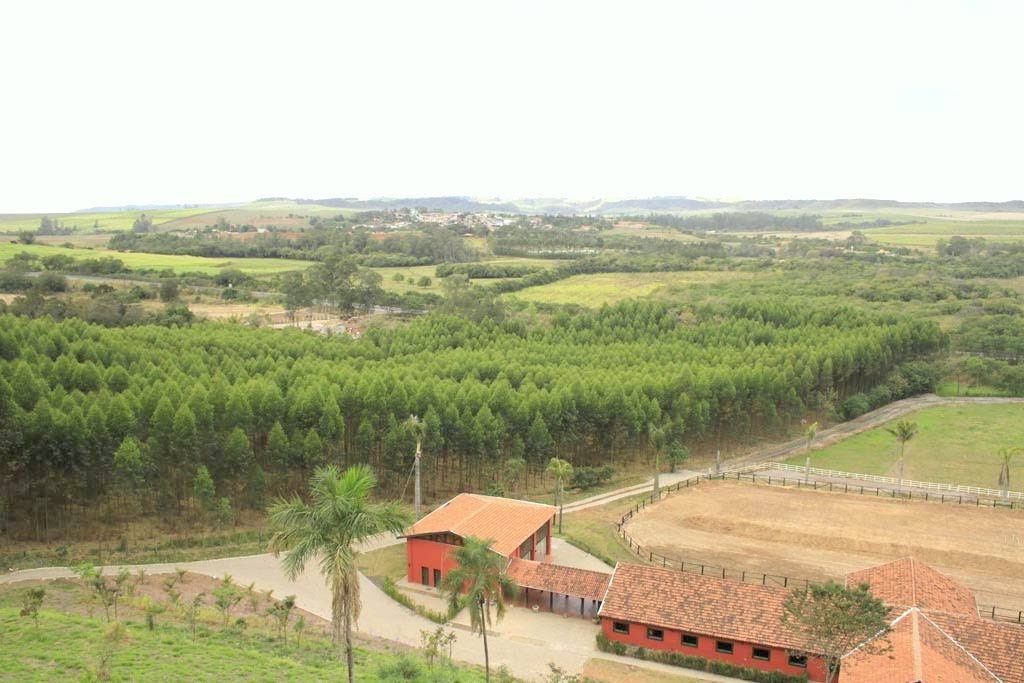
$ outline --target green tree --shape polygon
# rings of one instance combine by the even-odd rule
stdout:
[[[906,443],[914,438],[918,431],[918,427],[916,423],[905,420],[900,420],[891,428],[886,428],[886,431],[893,435],[899,445],[899,454],[897,463],[898,479],[897,491],[901,491],[905,463],[904,458]]]
[[[495,617],[499,622],[506,612],[506,602],[516,596],[516,587],[506,573],[507,560],[490,548],[493,541],[467,537],[461,546],[457,547],[452,554],[452,558],[457,566],[448,572],[442,582],[442,589],[447,598],[450,613],[455,613],[464,605],[469,609],[471,631],[479,633],[483,639],[485,659],[485,679],[489,680],[489,655],[486,630],[492,623],[491,604],[495,604]]]
[[[208,470],[204,464],[198,467],[194,477],[193,488],[193,494],[203,513],[210,513],[215,510],[216,502],[216,491],[213,480]]]
[[[1000,459],[1000,471],[998,479],[998,484],[1002,492],[1003,498],[1008,498],[1011,481],[1010,467],[1014,458],[1021,453],[1024,449],[1018,448],[1001,448],[998,452]]]
[[[826,664],[826,683],[832,683],[838,674],[840,659],[857,647],[869,652],[881,652],[885,647],[884,636],[889,627],[887,605],[870,593],[868,584],[850,588],[831,581],[823,584],[811,584],[805,588],[795,590],[785,599],[782,623],[800,635],[805,645],[803,651],[810,656],[823,656]]]
[[[573,466],[568,462],[559,458],[555,457],[550,459],[546,469],[546,473],[555,479],[555,504],[559,510],[559,533],[562,533],[562,498],[564,494],[564,488],[565,482],[571,479],[573,472]]]
[[[286,469],[289,465],[291,460],[289,440],[280,422],[276,421],[270,431],[267,444],[267,453],[269,461],[274,467],[281,469]]]
[[[678,467],[686,463],[690,456],[689,449],[685,446],[678,442],[673,442],[668,451],[668,458],[672,473],[676,472]]]
[[[809,482],[810,471],[811,451],[812,443],[817,433],[818,427],[818,422],[815,421],[806,427],[804,431],[804,437],[806,441],[805,477],[805,483]]]
[[[315,470],[309,485],[309,504],[297,496],[289,500],[281,499],[268,509],[269,519],[275,529],[268,548],[277,556],[285,552],[282,564],[286,574],[293,580],[303,571],[307,563],[317,559],[332,595],[332,640],[339,649],[343,639],[349,682],[354,681],[354,664],[351,638],[353,622],[358,620],[361,606],[356,558],[358,554],[357,545],[365,539],[384,532],[400,533],[411,521],[411,515],[396,502],[370,503],[370,496],[377,483],[372,470],[362,465],[351,467],[343,473],[332,464]]]
[[[177,280],[172,278],[164,279],[160,286],[159,293],[160,300],[166,303],[177,301],[179,294],[179,285]]]
[[[43,586],[30,588],[25,592],[20,613],[20,617],[31,617],[38,630],[38,613],[45,597],[46,590]]]

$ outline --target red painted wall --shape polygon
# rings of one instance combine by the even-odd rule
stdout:
[[[733,640],[734,649],[731,655],[717,652],[715,648],[718,638],[697,633],[698,647],[683,646],[681,642],[682,632],[665,628],[663,641],[648,640],[647,635],[647,625],[631,623],[629,635],[614,632],[612,619],[602,617],[602,631],[608,639],[652,650],[667,650],[729,663],[735,665],[794,675],[807,674],[811,681],[825,681],[825,667],[822,659],[809,659],[807,668],[789,666],[788,662],[789,652],[783,648],[769,648],[771,652],[769,661],[753,659],[752,650],[755,644]]]
[[[441,569],[442,579],[456,564],[450,555],[454,552],[456,546],[417,538],[407,538],[406,542],[407,552],[407,579],[410,583],[421,584],[421,567],[428,567],[431,585],[433,585],[433,575],[434,569]]]

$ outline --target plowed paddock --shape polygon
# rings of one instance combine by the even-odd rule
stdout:
[[[671,557],[760,573],[765,572],[815,580],[844,578],[845,573],[911,554],[974,589],[980,603],[1024,610],[1024,511],[981,509],[965,505],[899,501],[863,495],[820,492],[733,482],[709,482],[673,494],[660,503],[646,509],[627,522],[626,531],[646,549]]]

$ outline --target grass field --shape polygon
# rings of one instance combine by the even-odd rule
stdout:
[[[375,267],[371,268],[383,276],[382,286],[385,290],[397,292],[422,291],[442,293],[441,278],[436,277],[436,265],[426,265],[424,266],[398,267]],[[498,265],[518,265],[539,268],[553,268],[564,262],[560,260],[510,257],[501,257],[490,259],[485,259],[483,263]],[[430,278],[431,284],[426,287],[421,287],[415,283],[423,276]],[[493,283],[496,279],[476,279],[475,283]],[[404,276],[403,282],[394,280],[395,274],[400,274]]]
[[[161,210],[133,210],[102,212],[11,214],[0,214],[0,233],[12,233],[37,230],[44,215],[77,232],[116,231],[129,230],[138,216],[144,213],[153,220],[154,227],[164,230],[193,228],[216,224],[220,218],[232,224],[249,224],[257,226],[274,225],[284,227],[300,227],[309,226],[309,216],[332,216],[355,213],[356,210],[339,208],[313,204],[300,204],[288,201],[260,201],[234,206],[186,208]]]
[[[344,664],[334,657],[328,639],[305,636],[302,651],[263,634],[202,629],[195,645],[186,627],[161,625],[151,632],[140,622],[127,623],[125,641],[116,649],[108,664],[109,681],[176,681],[196,680],[199,671],[203,680],[232,681],[308,681],[341,680],[345,677]],[[0,608],[0,629],[3,633],[4,646],[0,650],[0,681],[97,680],[106,626],[102,619],[44,611],[40,614],[38,630],[29,619],[19,617],[16,609]],[[483,681],[483,673],[437,665],[432,669],[419,657],[360,648],[355,651],[357,679],[361,681]]]
[[[1008,242],[1024,240],[1024,220],[952,220],[940,218],[930,218],[918,223],[865,229],[864,233],[876,241],[886,244],[927,248],[933,247],[940,240],[956,235],[967,237],[982,237],[989,241]]]
[[[612,304],[625,299],[655,297],[671,294],[673,290],[729,280],[753,278],[752,273],[719,271],[687,271],[683,272],[633,273],[608,273],[577,275],[552,283],[522,290],[511,295],[522,300],[543,303],[575,304],[590,307],[598,307],[606,303]]]
[[[131,590],[119,599],[119,616],[126,628],[125,638],[112,648],[103,636],[108,626],[91,593],[77,581],[59,580],[44,583],[46,591],[38,625],[18,614],[25,591],[39,582],[24,582],[0,586],[0,630],[3,634],[3,645],[0,649],[0,681],[101,680],[101,657],[105,650],[111,654],[105,671],[113,681],[182,681],[199,679],[225,681],[315,681],[344,679],[345,668],[330,643],[328,621],[305,612],[306,627],[300,647],[291,628],[283,639],[265,611],[272,603],[261,591],[249,592],[241,586],[244,599],[232,609],[228,626],[213,605],[212,591],[220,585],[220,580],[188,573],[173,586],[180,605],[190,604],[197,595],[204,606],[199,608],[195,641],[183,611],[172,603],[166,584],[167,575],[153,575],[136,585],[134,575],[126,584]],[[420,654],[384,641],[368,639],[357,634],[355,654],[357,681],[483,681],[483,673],[472,667],[429,666]],[[148,600],[165,607],[152,631],[145,626],[144,604]],[[299,615],[294,612],[288,622],[293,625]]]
[[[767,573],[814,580],[841,579],[845,573],[911,555],[973,588],[980,602],[1016,609],[1024,608],[1024,512],[918,501],[912,502],[852,494],[829,493],[735,482],[706,482],[673,495],[639,513],[625,525],[628,533],[645,548],[669,557],[756,573]],[[609,504],[619,514],[630,506]]]
[[[357,565],[360,571],[369,577],[382,579],[388,577],[397,580],[406,576],[407,570],[407,556],[405,543],[399,543],[360,554],[357,558]]]
[[[235,268],[253,275],[266,275],[305,268],[313,263],[308,261],[270,258],[246,258],[224,259],[190,256],[169,255],[138,252],[123,252],[104,249],[78,249],[36,244],[28,245],[8,243],[0,243],[0,263],[8,260],[18,253],[27,252],[43,257],[54,254],[61,254],[81,259],[109,257],[118,258],[130,269],[171,269],[178,273],[191,272],[214,274],[224,269]]]
[[[142,212],[151,218],[156,226],[210,212],[211,208],[190,208],[184,209],[141,211],[127,211],[84,213],[18,214],[0,214],[0,233],[12,233],[20,231],[33,231],[38,230],[42,216],[46,215],[57,221],[63,226],[79,232],[106,231],[118,231],[131,229],[136,219]]]
[[[918,434],[906,444],[904,476],[909,479],[960,484],[998,488],[999,459],[998,449],[1024,445],[1024,404],[1000,405],[952,405],[925,409],[900,418],[918,423]],[[883,427],[867,431],[814,452],[812,456],[812,466],[878,475],[894,475],[898,453],[895,440]],[[1024,455],[1011,471],[1013,489],[1024,490]],[[789,459],[792,464],[804,465],[804,455]]]

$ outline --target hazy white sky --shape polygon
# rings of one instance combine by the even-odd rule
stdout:
[[[471,195],[481,197],[560,196],[575,198],[678,195],[727,198],[870,197],[944,201],[1024,198],[1023,2],[636,2],[298,2],[47,2],[38,0],[0,5],[0,211],[58,211],[97,205],[233,201],[268,196],[302,197]]]

